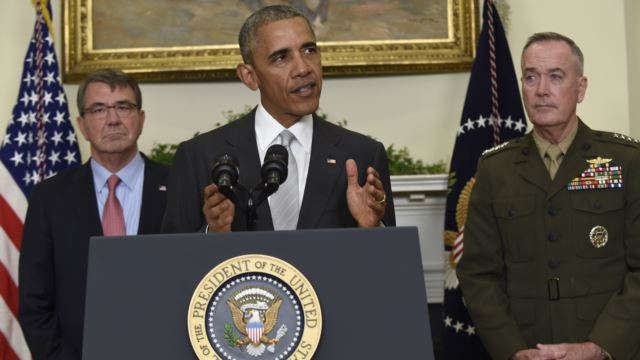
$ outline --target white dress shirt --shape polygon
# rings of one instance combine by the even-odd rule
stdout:
[[[287,129],[297,138],[290,145],[291,150],[295,158],[298,170],[299,192],[299,205],[301,206],[307,179],[313,135],[313,116],[310,114],[303,117]],[[261,104],[259,104],[255,114],[255,128],[256,140],[260,159],[262,164],[268,148],[274,144],[279,144],[278,136],[285,128],[275,119],[271,116]]]
[[[116,188],[116,196],[122,207],[125,224],[126,235],[136,235],[138,231],[142,198],[145,163],[140,154],[138,152],[131,161],[124,167],[115,174],[121,179]],[[109,177],[112,173],[92,158],[90,163],[93,174],[93,178],[100,219],[102,219],[104,207],[109,193],[107,181]]]

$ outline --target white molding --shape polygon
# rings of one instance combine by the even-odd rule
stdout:
[[[444,282],[445,274],[444,265],[441,263],[433,263],[431,264],[424,264],[423,267],[425,286],[427,293],[427,299],[428,303],[442,303],[444,296]]]
[[[442,303],[444,295],[444,280],[445,276],[444,263],[444,246],[443,242],[444,222],[446,203],[446,195],[448,174],[437,174],[435,175],[400,175],[391,177],[391,183],[397,223],[403,226],[417,226],[419,234],[423,265],[423,273],[428,303]]]
[[[414,191],[422,192],[445,191],[447,190],[447,184],[448,174],[435,174],[433,175],[397,175],[391,176],[391,185],[393,193],[408,192],[416,192]]]

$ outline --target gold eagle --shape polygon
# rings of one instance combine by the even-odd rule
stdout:
[[[270,345],[278,343],[278,339],[274,338],[271,339],[266,336],[273,328],[276,324],[280,306],[282,303],[282,299],[277,298],[263,314],[258,311],[253,309],[249,311],[249,319],[255,316],[259,316],[263,324],[263,334],[258,343],[254,344],[255,345],[262,343]],[[229,307],[234,324],[237,329],[245,338],[236,341],[236,346],[239,347],[248,344],[252,342],[248,335],[246,328],[248,319],[240,308],[232,299],[228,299],[227,303]]]

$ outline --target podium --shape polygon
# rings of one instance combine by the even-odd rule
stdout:
[[[187,327],[187,312],[191,298],[199,282],[216,265],[228,259],[245,254],[261,254],[284,260],[302,272],[315,288],[322,311],[322,335],[313,359],[386,359],[399,358],[434,359],[417,229],[412,227],[366,229],[327,229],[294,231],[246,232],[219,234],[172,234],[119,237],[92,237],[90,241],[83,347],[83,359],[197,359],[190,342]]]

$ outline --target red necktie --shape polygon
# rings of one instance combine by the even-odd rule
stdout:
[[[120,181],[120,178],[115,174],[108,177],[108,191],[109,189],[108,197],[104,206],[102,222],[103,230],[103,235],[108,236],[123,236],[126,234],[125,229],[123,211],[120,203],[116,195],[115,190],[117,185]]]

